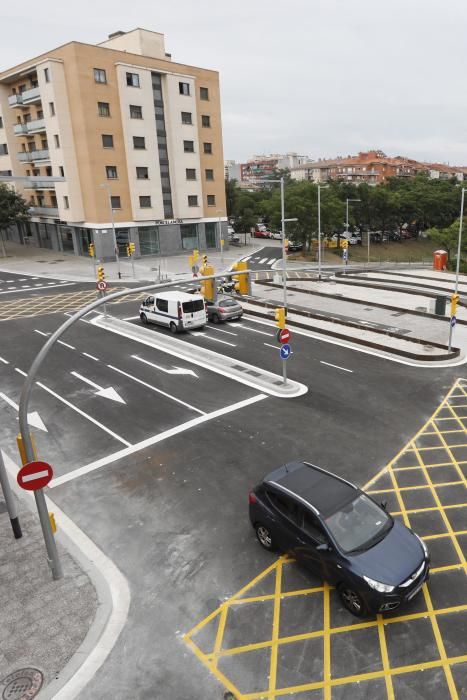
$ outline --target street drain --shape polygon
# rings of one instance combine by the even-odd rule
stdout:
[[[43,684],[43,674],[38,669],[32,668],[24,668],[10,674],[0,681],[0,690],[2,690],[1,700],[30,700],[38,694]]]

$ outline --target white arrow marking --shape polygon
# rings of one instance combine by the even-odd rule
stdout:
[[[182,368],[176,367],[173,369],[167,369],[157,365],[135,355],[132,355],[131,357],[143,363],[153,367],[165,373],[175,375],[173,374],[184,375],[191,375],[197,378],[199,377],[193,370],[189,369]]]
[[[72,370],[71,374],[81,380],[98,390],[95,393],[95,394],[114,401],[125,404],[126,403],[119,395],[113,387],[104,388],[95,383],[87,378]]]
[[[43,431],[48,432],[46,427],[37,411],[33,411],[35,412],[28,413],[28,424],[31,426]],[[0,392],[0,397],[17,411],[19,411],[19,406],[14,401],[4,394],[5,393]]]

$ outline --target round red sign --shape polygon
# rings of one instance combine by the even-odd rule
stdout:
[[[40,461],[35,461],[22,466],[17,475],[17,481],[20,487],[26,490],[33,491],[44,488],[51,480],[53,476],[53,472],[52,468],[48,463]]]
[[[96,285],[97,289],[100,291],[105,291],[107,288],[107,282],[104,280],[99,280]]]
[[[288,343],[291,337],[291,334],[288,328],[283,328],[285,329],[280,329],[278,332],[277,337],[280,343],[284,344]]]

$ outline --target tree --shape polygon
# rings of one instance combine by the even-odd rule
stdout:
[[[226,179],[225,182],[226,206],[227,212],[227,216],[230,217],[234,216],[238,197],[238,192],[237,181],[234,179]]]
[[[21,222],[29,220],[29,207],[25,200],[19,195],[9,186],[5,183],[0,182],[0,240],[4,257],[6,257],[6,253],[4,237],[4,232],[10,227]]]
[[[429,238],[444,248],[448,254],[448,260],[451,261],[452,252],[457,250],[459,231],[459,219],[453,222],[450,226],[442,229],[434,228],[428,229],[427,233]],[[466,245],[465,241],[461,249],[461,254],[466,251]],[[463,223],[465,227],[467,222],[464,218]]]

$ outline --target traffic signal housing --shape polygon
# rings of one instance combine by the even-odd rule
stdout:
[[[201,294],[209,301],[215,302],[216,296],[216,281],[214,278],[207,280],[201,280]],[[214,275],[215,271],[212,265],[205,265],[200,271],[202,276]]]
[[[452,317],[456,315],[457,307],[459,300],[459,294],[452,294],[451,299],[451,303],[450,316]]]
[[[105,271],[103,266],[98,266],[97,269],[97,276],[99,281],[104,281],[105,279]]]
[[[205,268],[208,264],[208,257],[207,255],[203,255],[203,265]]]
[[[233,265],[232,269],[238,272],[244,271],[242,274],[232,275],[232,278],[235,282],[235,290],[242,295],[250,295],[250,281],[248,269],[248,261],[239,261]]]
[[[280,307],[275,309],[275,314],[276,326],[281,329],[284,329],[286,326],[286,310],[284,307]]]
[[[89,243],[88,248],[88,252],[90,257],[95,257],[95,248],[93,243]]]

